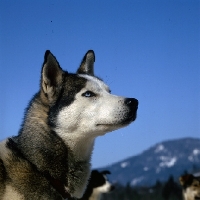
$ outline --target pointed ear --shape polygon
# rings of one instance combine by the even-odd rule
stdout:
[[[59,92],[61,87],[62,83],[63,72],[58,62],[51,52],[48,49],[45,53],[43,67],[42,66],[41,83],[41,88],[47,97],[51,100],[55,94]]]
[[[105,174],[110,174],[112,173],[108,170],[105,170],[100,173],[107,175]]]
[[[195,177],[191,174],[187,174],[185,175],[184,175],[180,177],[179,176],[179,181],[182,186],[186,185],[187,184],[192,183],[192,182],[194,178]]]
[[[94,69],[95,55],[93,50],[89,50],[85,55],[83,58],[83,59],[79,68],[77,71],[78,74],[87,74],[93,76],[94,76]]]

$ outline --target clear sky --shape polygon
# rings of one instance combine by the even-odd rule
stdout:
[[[129,126],[96,139],[92,160],[92,167],[101,167],[140,153],[151,146],[165,140],[186,137],[200,137],[200,0],[129,0],[121,1],[117,0],[85,1],[78,0],[68,1],[37,0],[33,1],[27,0],[16,1],[12,0],[0,0],[0,140],[18,133],[23,117],[24,111],[29,101],[39,88],[40,73],[45,50],[49,48],[57,58],[62,68],[71,72],[75,72],[87,50],[93,49],[96,55],[95,74],[103,79],[110,87],[113,93],[117,95],[137,98],[139,102],[138,117],[136,121]]]

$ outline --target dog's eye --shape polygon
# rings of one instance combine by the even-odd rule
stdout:
[[[87,97],[92,97],[97,96],[92,92],[90,91],[86,91],[86,92],[82,94],[82,96]]]

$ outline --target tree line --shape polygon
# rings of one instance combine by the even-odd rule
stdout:
[[[182,190],[179,184],[175,181],[173,176],[170,176],[167,181],[168,182],[162,183],[158,180],[154,186],[150,187],[132,187],[128,182],[126,186],[118,185],[120,184],[115,185],[115,190],[110,193],[106,194],[103,194],[101,200],[182,200]]]

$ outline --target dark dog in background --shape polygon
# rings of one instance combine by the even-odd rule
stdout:
[[[83,196],[80,200],[100,200],[101,198],[101,194],[104,193],[108,193],[114,190],[114,185],[109,182],[107,178],[107,174],[110,174],[110,171],[103,171],[99,172],[98,170],[93,170],[91,173],[91,174],[88,185],[85,192]]]

